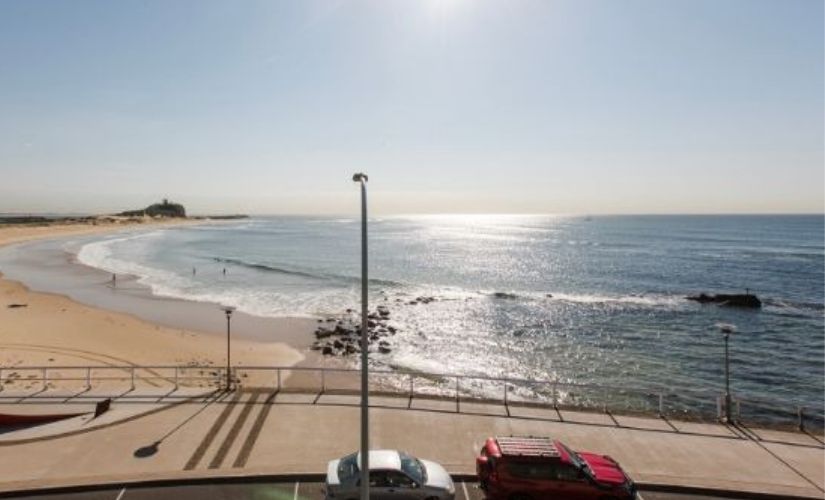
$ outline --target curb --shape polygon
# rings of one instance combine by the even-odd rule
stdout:
[[[690,495],[714,496],[732,499],[763,500],[795,500],[807,499],[805,500],[820,498],[815,496],[804,496],[774,493],[770,493],[739,491],[707,487],[696,487],[680,485],[668,485],[664,484],[636,482],[637,489],[642,493],[649,492],[672,493]]]
[[[219,484],[260,483],[323,482],[325,478],[324,473],[289,473],[285,474],[214,475],[195,477],[172,477],[141,480],[109,481],[88,485],[80,484],[65,486],[34,487],[0,492],[0,498],[16,498],[52,494],[67,494],[100,491],[125,487],[137,489],[143,488]],[[797,500],[817,498],[813,496],[803,496],[795,495],[736,491],[716,488],[637,482],[636,485],[641,493],[656,492],[714,496],[733,499],[776,500]],[[477,480],[476,474],[450,474],[454,481],[473,482]]]

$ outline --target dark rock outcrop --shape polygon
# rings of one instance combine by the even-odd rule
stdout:
[[[354,309],[347,309],[345,314],[336,317],[322,318],[315,332],[316,340],[311,344],[310,349],[331,356],[346,356],[360,353],[361,317]],[[390,309],[383,305],[368,314],[367,331],[368,344],[377,348],[377,352],[385,354],[391,352],[391,346],[387,338],[398,333],[398,327],[389,325]],[[421,297],[421,302],[433,301],[433,298]]]
[[[756,309],[761,308],[762,304],[761,300],[755,295],[747,293],[745,294],[712,294],[700,293],[702,294],[686,297],[687,299],[701,303],[714,303],[722,306],[746,308],[751,308]]]

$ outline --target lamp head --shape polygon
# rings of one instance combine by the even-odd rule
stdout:
[[[220,308],[220,309],[225,312],[227,316],[231,316],[231,315],[236,309],[235,307],[231,306],[224,306]]]
[[[735,333],[737,330],[736,326],[732,324],[726,323],[717,323],[716,326],[719,329],[720,333],[727,335]]]
[[[368,181],[368,177],[366,174],[362,173],[357,173],[353,175],[353,181],[356,182],[366,182]]]

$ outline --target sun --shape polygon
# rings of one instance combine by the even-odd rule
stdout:
[[[460,9],[462,5],[466,4],[470,0],[427,0],[426,5],[427,3],[428,8],[432,14],[440,18],[448,17]]]

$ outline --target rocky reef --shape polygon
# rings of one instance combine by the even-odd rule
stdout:
[[[360,312],[353,309],[347,309],[345,313],[339,317],[332,317],[318,320],[319,325],[315,331],[316,339],[311,346],[312,350],[319,351],[326,356],[347,356],[361,354],[361,317]],[[399,332],[398,327],[390,324],[391,311],[387,305],[379,305],[376,309],[370,311],[367,318],[368,344],[371,352],[386,354],[392,352],[391,338]],[[409,301],[408,304],[427,304],[436,300],[435,298],[422,296]]]
[[[762,304],[761,300],[755,295],[749,293],[741,294],[712,294],[700,293],[699,295],[687,296],[687,300],[695,301],[701,303],[714,303],[722,306],[746,308],[751,308],[756,309],[761,308]]]

